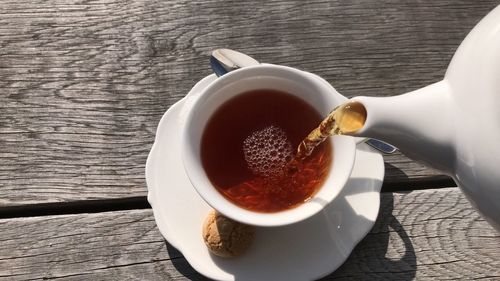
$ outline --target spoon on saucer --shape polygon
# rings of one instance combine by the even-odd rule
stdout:
[[[257,60],[247,55],[240,52],[229,49],[217,49],[212,52],[210,59],[210,63],[211,67],[215,74],[219,77],[231,71],[235,70],[239,68],[251,66],[260,64]],[[389,144],[379,140],[373,139],[366,139],[365,142],[376,149],[384,153],[390,154],[395,152],[397,148]]]

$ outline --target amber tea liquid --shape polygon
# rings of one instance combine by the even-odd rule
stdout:
[[[292,208],[310,199],[319,189],[327,178],[331,164],[332,148],[331,142],[327,140],[320,144],[298,163],[295,163],[293,173],[289,168],[290,162],[296,158],[297,148],[303,139],[324,119],[315,109],[302,100],[289,94],[273,90],[256,90],[241,94],[223,104],[209,120],[202,135],[201,150],[202,165],[209,179],[221,194],[235,204],[247,209],[259,212],[275,212]]]

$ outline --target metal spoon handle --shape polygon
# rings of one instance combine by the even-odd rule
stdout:
[[[212,69],[218,77],[219,77],[231,71],[235,70],[239,68],[251,66],[260,64],[257,60],[247,55],[233,50],[227,49],[217,49],[211,53],[210,62]]]
[[[387,154],[391,154],[397,151],[397,148],[385,142],[375,139],[367,139],[365,142],[374,148],[382,152]]]

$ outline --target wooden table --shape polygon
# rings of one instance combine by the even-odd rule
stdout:
[[[74,0],[28,1],[0,0],[0,280],[68,279],[73,280],[165,280],[205,279],[190,267],[180,252],[169,245],[159,233],[146,198],[144,167],[160,117],[170,106],[183,97],[196,81],[211,73],[207,59],[212,49],[226,47],[250,54],[261,61],[292,66],[321,75],[345,95],[390,96],[416,89],[441,79],[455,50],[468,32],[499,1],[431,1],[333,1],[325,0],[303,1],[170,1],[112,0],[78,1]],[[325,279],[398,279],[500,279],[500,235],[478,215],[449,178],[397,154],[385,156],[386,172],[378,220],[370,233],[355,249],[344,265]]]

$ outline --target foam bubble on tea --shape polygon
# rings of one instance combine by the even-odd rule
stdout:
[[[253,173],[259,176],[274,178],[282,176],[286,166],[292,158],[292,154],[293,152],[291,143],[288,139],[285,132],[278,127],[273,125],[254,132],[245,139],[243,147],[244,155],[249,168]]]

